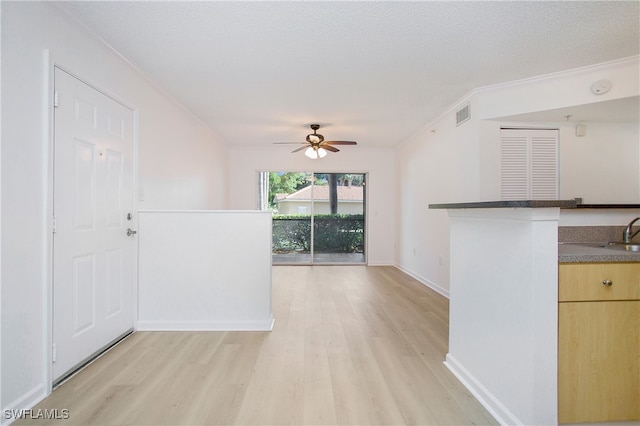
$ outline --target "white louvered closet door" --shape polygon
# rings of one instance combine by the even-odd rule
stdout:
[[[516,129],[501,129],[501,200],[523,200],[527,199],[542,200],[549,200],[558,199],[558,130]]]

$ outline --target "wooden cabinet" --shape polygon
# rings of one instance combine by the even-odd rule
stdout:
[[[558,423],[568,423],[640,420],[640,263],[599,263],[572,264],[559,265],[558,400]]]

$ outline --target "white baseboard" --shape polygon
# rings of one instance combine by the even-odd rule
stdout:
[[[488,390],[453,357],[448,352],[444,364],[458,379],[496,420],[502,425],[522,425],[525,424],[514,415]]]
[[[418,281],[422,284],[426,286],[440,294],[448,299],[450,298],[449,291],[443,288],[429,280],[412,271],[405,268],[400,265],[396,264],[395,267]]]
[[[142,321],[140,319],[137,323],[137,331],[272,331],[275,321],[273,318],[262,321]]]
[[[18,419],[12,413],[19,413],[30,409],[43,400],[47,395],[47,390],[45,384],[39,384],[14,401],[3,407],[1,425],[6,426]]]
[[[394,266],[393,263],[378,261],[367,261],[367,266]]]

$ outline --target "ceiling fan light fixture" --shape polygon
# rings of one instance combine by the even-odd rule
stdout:
[[[305,154],[308,158],[313,159],[317,159],[325,157],[327,155],[327,151],[325,149],[321,148],[308,147],[305,151]]]
[[[313,149],[313,147],[310,147],[305,150],[305,156],[306,156],[311,159],[316,159],[318,158],[318,154],[316,150]]]
[[[356,145],[356,141],[348,141],[338,140],[326,141],[323,135],[316,133],[320,126],[319,124],[311,124],[310,127],[314,131],[306,136],[306,142],[274,142],[277,144],[300,144],[304,145],[293,150],[292,153],[296,153],[304,150],[304,155],[311,159],[318,159],[323,158],[327,155],[329,151],[336,153],[341,151],[333,145]]]

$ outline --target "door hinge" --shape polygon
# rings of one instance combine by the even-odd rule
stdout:
[[[56,344],[53,344],[52,347],[52,362],[56,362],[57,355],[57,351]]]
[[[54,92],[53,101],[53,105],[54,107],[58,107],[59,105],[59,99],[58,92],[56,89]]]
[[[56,228],[57,224],[56,219],[54,216],[52,219],[52,233],[56,233]]]

